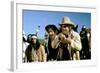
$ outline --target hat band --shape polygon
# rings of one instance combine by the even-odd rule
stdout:
[[[32,38],[36,38],[37,40],[37,37],[36,36],[32,36]]]

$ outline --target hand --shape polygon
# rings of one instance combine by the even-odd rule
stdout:
[[[65,41],[67,44],[71,44],[71,38],[69,37],[68,38],[67,37]]]
[[[66,43],[67,44],[71,44],[71,37],[66,37],[64,34],[60,33],[59,36],[61,42],[65,44]]]
[[[66,38],[66,36],[64,34],[60,33],[59,36],[60,41],[64,41]]]

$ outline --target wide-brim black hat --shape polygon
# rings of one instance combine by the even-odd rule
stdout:
[[[59,32],[58,28],[54,25],[52,24],[50,24],[46,26],[45,29],[48,33],[48,30],[51,29],[55,31]]]

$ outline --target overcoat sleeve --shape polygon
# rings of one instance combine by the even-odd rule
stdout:
[[[72,50],[76,50],[80,51],[82,47],[81,44],[81,42],[80,37],[78,33],[73,31],[72,34],[71,47],[72,48],[74,49]]]

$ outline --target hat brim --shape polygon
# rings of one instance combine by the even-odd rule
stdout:
[[[74,24],[70,23],[61,23],[58,25],[62,25],[73,26],[74,28]]]
[[[45,28],[47,32],[49,28],[50,30],[50,28],[54,30],[58,31],[58,28],[54,25],[47,25]]]

